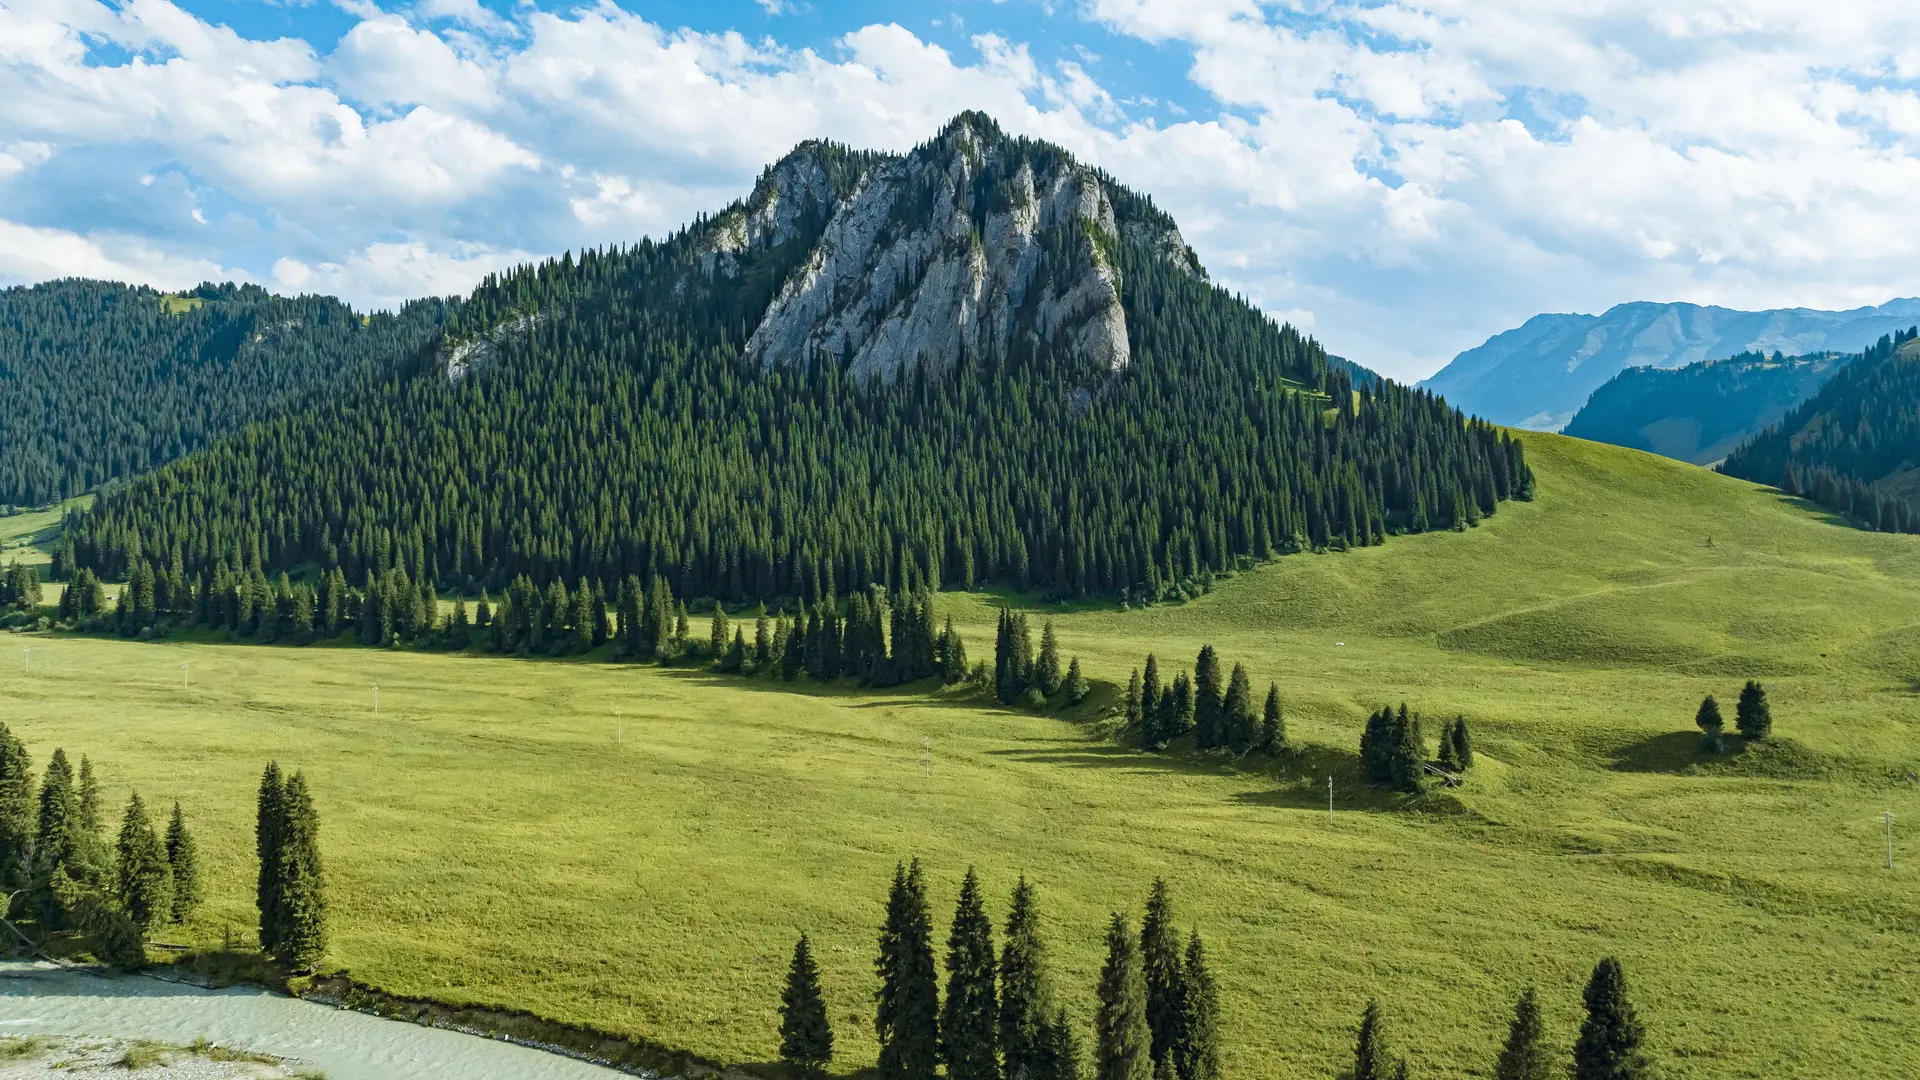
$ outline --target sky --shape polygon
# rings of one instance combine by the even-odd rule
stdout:
[[[1920,5],[1907,0],[1074,0],[672,0],[587,4],[502,0],[0,0],[0,285],[86,275],[181,289],[205,280],[255,281],[281,292],[330,292],[366,309],[467,290],[486,272],[565,250],[663,235],[746,194],[764,166],[807,137],[895,151],[920,143],[960,110],[983,109],[1012,131],[1056,141],[1167,208],[1216,279],[1355,361],[1408,380],[1541,311],[1595,312],[1632,300],[1848,308],[1920,292]]]

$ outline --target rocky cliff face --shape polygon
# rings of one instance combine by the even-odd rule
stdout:
[[[1196,275],[1203,273],[1172,221],[1056,148],[1006,137],[986,118],[963,115],[931,142],[905,156],[868,156],[851,163],[820,143],[804,145],[767,172],[750,198],[714,220],[704,241],[704,267],[711,276],[730,277],[757,251],[797,242],[811,246],[777,291],[747,345],[749,357],[766,366],[801,364],[815,357],[839,364],[858,376],[890,376],[918,362],[945,371],[966,355],[1001,356],[1020,346],[1063,351],[1117,372],[1130,358],[1115,252],[1124,243]]]

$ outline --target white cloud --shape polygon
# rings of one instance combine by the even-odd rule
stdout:
[[[174,289],[189,287],[208,280],[253,280],[243,271],[228,269],[208,260],[176,257],[151,246],[140,238],[109,234],[85,236],[63,230],[29,226],[0,219],[0,281],[27,283],[72,276],[100,278]]]
[[[429,295],[457,295],[467,293],[482,276],[534,259],[533,253],[516,250],[496,251],[476,245],[460,245],[451,250],[437,250],[419,241],[375,243],[352,253],[343,261],[311,264],[284,257],[273,263],[270,280],[274,290],[292,293],[317,293],[360,297],[360,302],[370,307],[393,308],[412,298]]]

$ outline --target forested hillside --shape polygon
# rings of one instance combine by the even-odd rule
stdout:
[[[1817,395],[1728,456],[1720,469],[1727,474],[1780,487],[1847,514],[1864,527],[1881,531],[1920,532],[1920,341],[1914,328],[1886,337],[1843,368]]]
[[[810,601],[876,584],[895,589],[1000,581],[1057,595],[1167,595],[1248,555],[1376,543],[1392,532],[1468,526],[1533,487],[1519,442],[1428,394],[1383,382],[1358,390],[1317,344],[1207,281],[1164,213],[1051,145],[1007,138],[985,117],[965,116],[912,154],[893,158],[807,143],[769,172],[750,199],[669,238],[532,265],[484,282],[455,319],[437,359],[375,385],[266,422],[106,496],[68,525],[78,564],[117,578],[142,561],[210,580],[217,569],[340,568],[352,584],[391,570],[452,587],[537,582],[667,577],[677,596]]]
[[[448,306],[442,301],[416,301],[397,315],[381,313],[365,318],[327,296],[277,297],[256,286],[204,285],[186,296],[165,296],[150,289],[78,278],[0,291],[0,503],[38,505],[79,494],[108,479],[129,477],[178,458],[321,388],[334,387],[418,350],[438,330]]]
[[[1781,419],[1787,411],[1813,395],[1851,356],[1828,353],[1795,357],[1747,352],[1727,358],[1702,362],[1675,369],[1629,367],[1597,390],[1563,431],[1567,435],[1639,449],[1703,465],[1720,460],[1740,444]]]

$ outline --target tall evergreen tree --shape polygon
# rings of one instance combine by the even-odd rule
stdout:
[[[259,916],[259,939],[262,952],[277,954],[282,936],[283,907],[280,899],[281,881],[280,869],[286,824],[286,794],[285,783],[276,762],[269,762],[263,773],[256,798],[256,851],[259,867],[256,892],[256,906]]]
[[[1393,1072],[1384,1016],[1378,1000],[1369,999],[1357,1034],[1354,1064],[1350,1080],[1391,1080]]]
[[[1717,753],[1723,749],[1723,732],[1724,722],[1719,708],[1715,699],[1711,694],[1704,698],[1696,713],[1695,723],[1703,733],[1703,743],[1708,752]]]
[[[931,941],[931,921],[919,863],[916,858],[909,866],[898,866],[889,897],[876,965],[881,984],[876,994],[875,1026],[880,1046],[877,1069],[882,1080],[933,1080],[940,1056],[938,1023],[939,1007],[935,965]]]
[[[89,843],[97,842],[104,823],[102,816],[102,799],[96,775],[91,765],[89,757],[83,754],[79,768],[77,786],[77,826],[80,832]]]
[[[1220,721],[1223,699],[1223,686],[1219,658],[1211,644],[1202,647],[1196,662],[1194,681],[1195,702],[1194,719],[1197,746],[1201,749],[1212,749],[1225,743]]]
[[[30,860],[35,829],[34,780],[29,756],[23,744],[4,724],[0,722],[0,889],[15,889],[26,884],[30,871]]]
[[[204,899],[204,884],[200,874],[196,844],[185,823],[180,804],[176,800],[165,836],[166,859],[171,872],[173,888],[172,897],[171,921],[178,923],[184,922]]]
[[[74,787],[73,771],[63,750],[57,747],[49,761],[40,787],[34,846],[36,877],[43,880],[56,868],[64,869],[71,878],[82,879],[87,875],[82,854],[84,844],[79,817],[79,799]]]
[[[144,936],[150,934],[154,927],[171,919],[173,908],[173,881],[165,847],[156,833],[136,792],[131,798],[118,836],[115,895],[122,909]]]
[[[1112,915],[1107,938],[1107,956],[1097,989],[1096,1034],[1094,1080],[1150,1080],[1152,1071],[1152,1034],[1147,1022],[1145,978],[1137,941],[1125,915],[1117,912]]]
[[[1044,1028],[1035,1068],[1031,1075],[1037,1080],[1081,1080],[1080,1047],[1064,1008],[1059,1007]]]
[[[1653,1066],[1642,1048],[1644,1033],[1634,1009],[1628,1000],[1623,970],[1616,959],[1608,957],[1597,964],[1584,991],[1586,1015],[1574,1048],[1573,1080],[1649,1080],[1654,1074]]]
[[[1090,684],[1083,674],[1077,656],[1071,659],[1065,682],[1067,700],[1070,705],[1077,705],[1084,701],[1091,689]]]
[[[1151,1036],[1151,1057],[1156,1064],[1168,1058],[1183,1041],[1181,1023],[1184,1015],[1186,987],[1177,932],[1174,927],[1171,901],[1164,879],[1155,879],[1146,903],[1141,928],[1140,941],[1146,993],[1146,1013]]]
[[[1261,750],[1269,755],[1276,754],[1287,747],[1284,717],[1277,682],[1270,683],[1269,691],[1264,700],[1258,745]]]
[[[1142,732],[1143,745],[1151,749],[1151,744],[1144,729],[1144,719],[1141,706],[1142,690],[1141,670],[1134,668],[1130,675],[1123,702],[1123,718],[1124,730]]]
[[[1165,737],[1169,739],[1180,736],[1193,729],[1195,724],[1195,697],[1192,679],[1187,672],[1182,671],[1175,676],[1171,688],[1165,697],[1164,712],[1161,729]]]
[[[1044,696],[1051,698],[1058,694],[1062,681],[1062,668],[1058,642],[1052,621],[1044,622],[1039,653],[1035,662],[1032,682],[1038,686]]]
[[[820,1080],[833,1056],[833,1032],[820,985],[818,969],[811,954],[808,936],[803,932],[796,944],[782,997],[781,1012],[781,1059],[795,1080]]]
[[[997,1018],[996,969],[991,923],[985,913],[976,876],[970,867],[962,885],[949,938],[946,962],[948,978],[940,1030],[947,1080],[999,1080],[996,1029]]]
[[[1004,1080],[1041,1080],[1045,1075],[1046,1029],[1052,1015],[1052,995],[1046,971],[1044,946],[1040,937],[1036,902],[1031,887],[1022,876],[1013,891],[1006,923],[999,970],[999,1015],[997,1028]]]
[[[1409,714],[1404,702],[1390,725],[1392,744],[1389,753],[1390,782],[1395,789],[1408,793],[1418,793],[1426,789],[1425,767],[1427,760],[1426,748],[1420,717],[1416,714]]]
[[[1252,749],[1257,741],[1259,732],[1259,720],[1254,711],[1250,679],[1243,665],[1237,662],[1233,668],[1221,709],[1225,743],[1237,754],[1243,754]]]
[[[1467,721],[1463,715],[1458,715],[1454,722],[1450,741],[1453,758],[1457,767],[1463,770],[1472,768],[1474,761],[1474,751]]]
[[[1771,712],[1764,688],[1755,680],[1747,680],[1737,701],[1735,726],[1742,736],[1753,741],[1764,740],[1770,736],[1772,724]]]
[[[1165,692],[1159,672],[1156,657],[1149,652],[1142,671],[1141,706],[1145,727],[1155,743],[1164,742],[1167,736],[1161,729],[1163,702]]]
[[[1552,1056],[1543,1044],[1543,1026],[1534,989],[1529,987],[1523,991],[1516,1004],[1508,1035],[1495,1067],[1493,1080],[1553,1080],[1556,1073]]]
[[[1183,986],[1180,1038],[1175,1048],[1176,1072],[1179,1080],[1218,1080],[1220,1071],[1218,990],[1207,966],[1203,944],[1197,930],[1190,933],[1182,972]]]
[[[277,894],[281,909],[280,934],[274,956],[292,969],[303,971],[312,970],[324,959],[327,943],[326,908],[323,873],[318,847],[318,818],[302,772],[297,772],[285,783],[283,828],[281,839]]]

